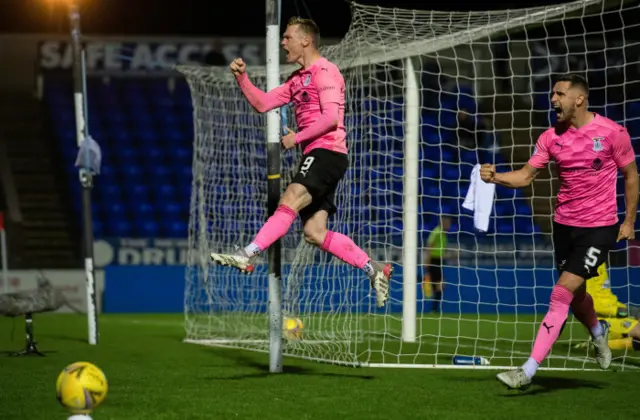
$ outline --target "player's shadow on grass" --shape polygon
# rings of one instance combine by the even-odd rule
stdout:
[[[41,337],[43,337],[41,341],[45,341],[46,340],[50,342],[61,341],[66,341],[79,343],[86,344],[87,342],[87,338],[85,337],[79,337],[64,335],[56,334],[48,335],[42,334]]]
[[[256,370],[256,372],[222,377],[208,377],[209,380],[237,380],[255,378],[266,378],[275,375],[270,373],[268,364],[261,363],[239,351],[230,352],[228,351],[218,351],[217,355],[226,359],[238,366],[251,368]],[[295,365],[287,365],[283,364],[283,370],[279,375],[298,375],[341,378],[350,378],[364,380],[371,380],[375,378],[370,375],[362,375],[345,373],[325,372],[320,371],[306,367]]]
[[[515,393],[512,390],[510,393],[502,395],[505,397],[518,397],[533,396],[546,393],[553,392],[558,390],[575,389],[583,388],[600,389],[604,388],[605,383],[601,382],[576,378],[537,376],[529,389],[524,391]]]

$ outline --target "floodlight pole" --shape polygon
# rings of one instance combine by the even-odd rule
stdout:
[[[93,247],[92,198],[93,174],[83,168],[79,169],[79,180],[82,186],[83,239],[83,252],[86,283],[88,328],[88,343],[95,346],[98,342],[98,332],[95,277]],[[84,49],[81,41],[80,14],[76,0],[70,0],[69,5],[69,14],[73,55],[74,102],[76,126],[76,136],[78,148],[84,139],[89,137],[88,125],[87,121],[88,113],[86,94],[86,78]]]

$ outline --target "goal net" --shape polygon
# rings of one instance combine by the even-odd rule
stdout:
[[[528,189],[515,191],[497,186],[488,232],[477,231],[472,213],[462,207],[475,163],[496,163],[501,171],[519,167],[528,160],[538,135],[553,122],[548,98],[554,76],[572,70],[586,75],[592,86],[590,105],[596,111],[628,126],[636,145],[640,130],[640,45],[631,35],[638,30],[638,2],[585,0],[551,7],[465,13],[392,9],[353,4],[351,28],[339,44],[323,48],[323,54],[340,66],[346,80],[346,114],[350,167],[336,194],[339,212],[331,219],[329,229],[347,234],[376,260],[391,261],[396,265],[388,306],[379,310],[366,275],[304,242],[299,220],[282,240],[284,310],[304,322],[303,339],[285,343],[284,355],[355,366],[452,367],[453,355],[485,357],[491,368],[520,365],[527,358],[558,274],[554,268],[551,219],[557,180],[553,166]],[[265,117],[252,110],[226,68],[181,67],[193,98],[195,135],[185,303],[186,342],[269,351],[266,252],[250,277],[210,263],[209,252],[228,252],[251,241],[268,216]],[[635,243],[619,244],[607,265],[608,280],[593,283],[594,298],[603,305],[640,303],[639,248]],[[585,328],[571,318],[542,369],[596,369]],[[451,219],[443,265],[444,290],[440,307],[434,310],[433,288],[424,282],[426,241],[443,215]],[[282,152],[282,190],[287,187],[299,159],[299,151]],[[614,352],[614,365],[634,370],[640,361],[631,348]],[[255,84],[264,89],[266,69],[249,67],[248,75]],[[619,211],[624,212],[623,184],[619,185]],[[282,81],[296,68],[282,66]],[[285,108],[290,126],[295,127],[292,109]]]

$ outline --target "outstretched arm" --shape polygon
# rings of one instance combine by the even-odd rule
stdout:
[[[236,80],[243,94],[254,109],[259,112],[263,113],[286,104],[291,101],[289,82],[288,81],[281,85],[267,92],[265,92],[255,86],[249,79],[246,73],[236,75]]]
[[[531,184],[539,172],[539,169],[527,163],[521,169],[504,173],[496,173],[495,165],[487,164],[482,165],[481,170],[481,179],[489,184],[489,182],[516,189],[525,187]]]
[[[547,146],[549,135],[546,131],[538,139],[533,154],[527,163],[523,167],[518,170],[504,173],[496,173],[495,165],[487,164],[483,164],[480,169],[481,179],[485,182],[498,184],[510,188],[522,188],[530,185],[536,177],[541,169],[549,163],[550,157]]]

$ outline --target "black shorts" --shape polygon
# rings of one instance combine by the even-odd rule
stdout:
[[[597,269],[602,263],[607,261],[609,252],[615,246],[619,228],[618,224],[604,227],[585,228],[568,226],[553,222],[553,238],[557,268],[560,273],[566,271],[586,279],[597,276]]]
[[[431,258],[430,264],[428,268],[428,272],[432,283],[438,283],[442,282],[442,259],[438,258]]]
[[[324,209],[331,216],[336,212],[335,199],[335,192],[338,184],[345,174],[348,168],[349,162],[348,155],[319,148],[311,151],[307,154],[302,156],[300,164],[295,175],[292,180],[292,183],[297,183],[306,187],[312,197],[312,203],[299,212],[303,224],[316,213]]]

